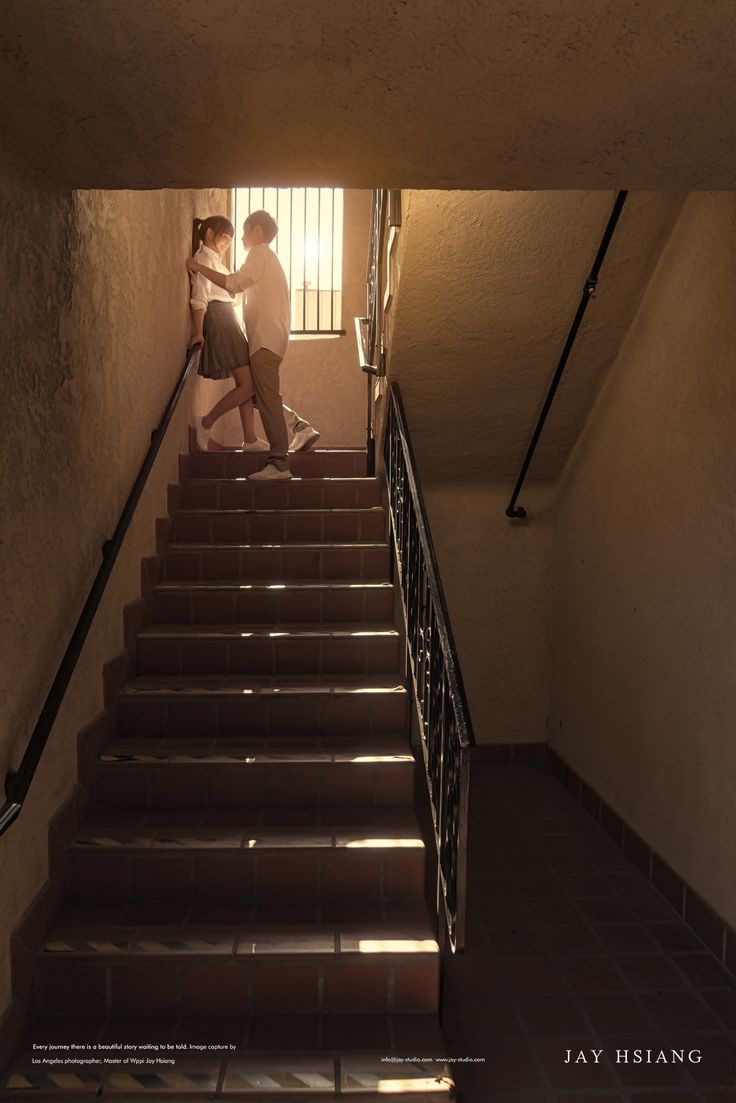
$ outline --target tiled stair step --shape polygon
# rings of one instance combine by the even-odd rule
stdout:
[[[87,928],[53,928],[37,961],[39,1008],[44,1013],[134,1014],[139,1007],[164,1014],[207,1013],[211,1014],[430,1011],[438,1009],[439,949],[428,928],[342,930],[326,927],[309,931],[204,927],[128,929],[96,926]]]
[[[409,815],[404,825],[396,827],[396,816],[387,815],[388,824],[382,823],[377,809],[369,822],[362,826],[244,827],[245,817],[232,813],[228,821],[211,813],[209,822],[190,827],[179,818],[168,824],[146,825],[134,813],[81,826],[68,850],[69,901],[96,903],[140,900],[175,902],[199,900],[248,901],[306,901],[349,897],[420,896],[424,885],[424,842]]]
[[[391,625],[367,627],[363,625],[304,625],[275,628],[243,624],[211,626],[152,626],[139,633],[136,642],[136,672],[141,675],[177,675],[200,674],[249,675],[300,674],[304,675],[389,673],[398,671],[400,655],[398,631]]]
[[[152,740],[116,740],[100,756],[94,784],[94,802],[98,807],[147,809],[190,808],[282,808],[334,806],[409,806],[413,798],[414,760],[405,741],[397,737],[393,749],[376,752],[369,742],[346,744],[338,751],[290,748],[264,750],[242,741],[223,741],[221,746],[192,747],[192,741],[161,741],[155,747]]]
[[[394,587],[389,581],[361,581],[347,582],[304,581],[275,584],[226,582],[162,582],[153,589],[153,623],[188,624],[263,623],[273,627],[295,623],[340,623],[353,622],[367,625],[393,621]]]
[[[382,482],[378,478],[352,479],[322,478],[314,479],[293,479],[281,482],[258,482],[242,477],[226,479],[196,479],[186,482],[180,490],[172,487],[172,493],[181,495],[181,509],[248,509],[363,508],[381,505]]]
[[[367,469],[365,450],[320,450],[314,449],[307,452],[291,454],[290,465],[293,476],[299,478],[365,478]],[[196,453],[180,456],[183,479],[217,479],[248,476],[264,466],[264,455],[234,451],[215,453]]]
[[[116,1065],[93,1063],[77,1070],[45,1068],[32,1064],[39,1053],[28,1050],[19,1057],[2,1083],[1,1099],[30,1098],[39,1103],[48,1103],[52,1100],[115,1099],[120,1103],[163,1100],[200,1102],[214,1099],[282,1103],[303,1099],[313,1103],[332,1103],[337,1099],[351,1099],[359,1103],[384,1103],[388,1099],[409,1103],[440,1103],[451,1098],[452,1076],[449,1066],[441,1061],[418,1063],[404,1060],[396,1064],[381,1059],[390,1053],[439,1056],[444,1050],[444,1043],[431,1014],[397,1014],[389,1015],[309,1015],[281,1017],[285,1025],[279,1033],[297,1034],[302,1044],[285,1053],[261,1051],[247,1040],[274,1037],[274,1016],[242,1016],[233,1022],[232,1037],[244,1039],[234,1052],[200,1049],[223,1037],[202,1018],[180,1017],[173,1027],[159,1015],[157,1029],[152,1033],[153,1019],[141,1023],[140,1034],[129,1018],[91,1016],[85,1028],[77,1026],[77,1043],[105,1046],[146,1043],[154,1035],[167,1050],[82,1049],[80,1055],[98,1062],[102,1054],[111,1062],[135,1055],[137,1061],[151,1061],[151,1065]],[[35,1033],[58,1042],[70,1020],[52,1016],[41,1018]],[[342,1038],[353,1038],[353,1047],[340,1044]],[[388,1039],[396,1037],[398,1048],[394,1051]]]
[[[316,580],[388,580],[390,571],[389,547],[382,539],[376,542],[289,543],[204,543],[168,544],[162,556],[163,578],[169,581],[180,580],[258,581],[282,584],[293,581]]]
[[[171,676],[135,678],[122,688],[118,700],[120,734],[126,736],[235,736],[313,733],[355,735],[386,735],[403,730],[406,706],[406,690],[398,678],[379,675],[358,677],[342,676],[305,678],[285,675],[277,679],[215,676],[178,678]]]
[[[179,543],[267,542],[290,543],[344,541],[373,542],[386,540],[386,515],[382,506],[374,506],[363,509],[232,509],[176,510],[172,515],[172,539]]]

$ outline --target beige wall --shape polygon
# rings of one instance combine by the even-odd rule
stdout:
[[[615,201],[614,191],[504,192],[404,191],[400,241],[400,275],[391,342],[391,373],[399,381],[412,414],[416,458],[427,479],[514,483]],[[676,193],[630,193],[600,275],[597,295],[590,304],[567,367],[559,401],[555,403],[530,471],[533,478],[554,479],[559,475],[589,411],[592,395],[614,360],[683,198]]]
[[[511,523],[504,513],[510,493],[503,486],[424,481],[423,492],[477,744],[546,741],[550,684],[550,646],[551,564],[554,527],[549,488],[530,487],[523,500],[534,520],[528,524]]]
[[[69,185],[77,187],[166,187],[252,184],[321,184],[357,188],[387,186],[513,189],[731,187],[736,169],[733,43],[735,10],[732,0],[642,2],[638,0],[472,0],[371,3],[360,0],[279,0],[278,4],[206,0],[127,0],[123,5],[74,0],[5,0],[0,35],[0,113]]]
[[[217,193],[82,193],[53,191],[11,152],[2,159],[0,191],[3,248],[0,261],[6,323],[2,328],[3,401],[0,406],[2,455],[0,589],[3,616],[0,640],[0,770],[19,761],[99,563],[102,541],[109,537],[181,367],[188,331],[188,281],[183,264],[189,250],[192,216],[216,203]],[[9,998],[8,934],[45,880],[47,868],[47,823],[71,789],[76,772],[76,733],[102,709],[102,664],[122,649],[123,604],[140,596],[140,556],[154,552],[154,519],[166,513],[166,484],[177,477],[176,451],[185,446],[189,404],[182,403],[112,577],[23,813],[0,841],[0,865],[13,892],[0,892],[0,1010]]]
[[[614,192],[405,192],[397,257],[398,277],[389,325],[389,376],[400,384],[440,565],[476,736],[480,744],[546,740],[550,697],[550,604],[553,585],[554,483],[582,427],[594,393],[615,358],[683,198],[675,193],[636,193],[629,197],[601,277],[598,296],[591,304],[521,500],[531,516],[527,525],[509,522],[504,513],[529,440],[613,204]]]
[[[736,420],[736,209],[733,193],[691,193],[616,362],[569,464],[561,488],[556,549],[556,591],[551,742],[590,785],[731,923],[736,923],[736,880],[732,875],[736,817],[736,615],[734,439]]]

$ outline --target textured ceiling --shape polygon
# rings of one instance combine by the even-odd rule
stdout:
[[[359,187],[386,185],[423,188],[729,188],[734,182],[734,0],[493,0],[267,0],[5,0],[0,28],[0,109],[4,124],[35,159],[60,181],[78,187],[147,187],[322,183]]]
[[[401,384],[417,461],[423,478],[507,481],[513,485],[561,353],[614,202],[615,192],[417,192],[405,193],[395,320],[389,348],[391,376]],[[565,372],[530,471],[532,479],[555,479],[560,473],[587,417],[594,394],[617,354],[683,199],[682,193],[633,192],[629,194]]]

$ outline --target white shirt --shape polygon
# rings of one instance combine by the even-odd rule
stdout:
[[[262,243],[251,248],[242,267],[225,281],[229,292],[245,292],[243,311],[246,334],[251,354],[262,348],[267,349],[283,359],[287,349],[291,325],[291,312],[287,279],[278,257],[268,244]]]
[[[196,273],[191,278],[191,293],[190,304],[192,308],[206,311],[208,302],[213,301],[221,301],[232,303],[233,297],[229,292],[219,287],[207,279],[200,273]],[[217,252],[201,243],[196,256],[198,262],[225,275],[229,275],[229,270],[222,262]]]

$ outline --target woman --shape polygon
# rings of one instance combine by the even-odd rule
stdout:
[[[198,273],[193,276],[190,302],[194,332],[189,346],[202,345],[198,374],[208,379],[226,379],[232,376],[242,401],[237,403],[243,430],[243,450],[260,451],[267,448],[267,443],[256,436],[254,425],[253,384],[250,370],[248,345],[233,305],[233,296]],[[222,216],[212,216],[204,220],[194,219],[193,245],[200,263],[225,275],[229,272],[222,260],[233,239],[234,229],[230,221]],[[199,448],[206,451],[213,423],[226,411],[218,409],[220,401],[203,418],[195,418]],[[227,397],[232,399],[233,391]]]

